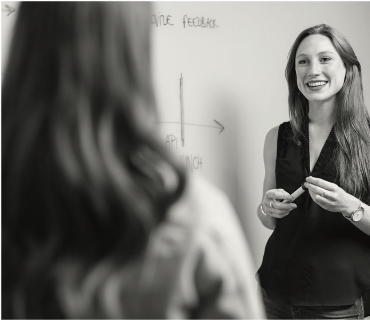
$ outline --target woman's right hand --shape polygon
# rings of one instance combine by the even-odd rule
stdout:
[[[297,208],[297,205],[289,202],[293,200],[293,197],[283,189],[269,189],[265,194],[262,203],[261,203],[263,210],[268,216],[276,218],[282,218],[288,215],[292,209]],[[284,199],[288,202],[283,203]]]

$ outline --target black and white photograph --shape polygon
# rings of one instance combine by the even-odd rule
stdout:
[[[1,1],[1,319],[370,319],[370,1]]]

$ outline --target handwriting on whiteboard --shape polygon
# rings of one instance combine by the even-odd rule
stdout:
[[[181,25],[185,28],[207,28],[211,29],[218,28],[220,27],[216,24],[216,19],[212,19],[207,17],[199,17],[195,16],[195,17],[184,15],[182,18]],[[174,18],[168,14],[162,14],[159,12],[156,14],[151,14],[151,24],[157,27],[171,27],[175,26]]]
[[[185,167],[186,170],[192,173],[193,173],[194,170],[198,170],[202,171],[203,162],[201,157],[198,155],[181,155],[180,158],[180,160]]]
[[[181,154],[180,157],[180,161],[183,165],[187,171],[192,172],[198,170],[202,171],[203,167],[203,161],[201,156],[199,155],[192,155],[194,154],[189,155]],[[177,149],[178,147],[178,137],[173,134],[170,134],[166,135],[166,148],[169,149]]]

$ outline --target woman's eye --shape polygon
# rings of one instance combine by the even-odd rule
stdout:
[[[321,60],[324,62],[328,62],[332,59],[329,57],[323,57]]]
[[[306,62],[306,60],[300,60],[299,59],[298,64],[305,64]]]

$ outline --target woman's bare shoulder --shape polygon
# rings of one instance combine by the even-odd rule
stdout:
[[[270,158],[274,160],[276,158],[277,144],[278,134],[279,130],[279,126],[276,126],[271,129],[270,129],[266,135],[265,139],[264,150],[264,154],[265,160],[268,158]]]
[[[265,140],[265,144],[276,144],[277,138],[278,137],[279,125],[274,127],[267,132]]]

